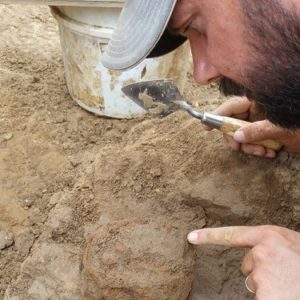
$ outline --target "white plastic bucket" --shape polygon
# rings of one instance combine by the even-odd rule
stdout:
[[[121,9],[117,7],[84,8],[74,7],[53,7],[52,12],[58,22],[59,26],[61,43],[65,68],[65,73],[69,91],[73,99],[84,109],[97,115],[118,118],[132,118],[144,115],[146,111],[122,94],[121,88],[126,85],[132,83],[146,80],[165,79],[171,79],[175,81],[182,92],[186,78],[186,71],[188,63],[189,50],[186,45],[182,46],[175,51],[159,58],[146,59],[138,66],[128,71],[122,72],[107,70],[101,63],[102,55],[116,25]]]

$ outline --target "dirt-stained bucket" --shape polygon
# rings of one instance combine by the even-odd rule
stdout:
[[[138,66],[130,70],[124,72],[112,71],[105,68],[101,63],[101,58],[115,27],[122,8],[122,3],[114,5],[107,5],[107,1],[103,3],[103,7],[92,8],[72,7],[52,7],[51,10],[59,25],[61,43],[65,68],[65,73],[69,91],[73,99],[83,108],[88,111],[100,116],[106,116],[116,118],[132,118],[144,115],[146,111],[122,94],[121,88],[125,85],[143,80],[168,79],[174,80],[181,91],[184,89],[186,69],[188,65],[189,49],[186,44],[167,55],[157,58],[146,59]]]

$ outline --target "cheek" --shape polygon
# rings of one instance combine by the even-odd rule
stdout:
[[[243,67],[240,63],[239,60],[227,47],[222,45],[216,46],[212,44],[208,44],[207,49],[208,56],[210,60],[211,60],[213,64],[218,70],[222,76],[226,77],[238,83],[242,84],[243,82]]]
[[[196,78],[201,78],[201,75],[207,74],[206,78],[213,77],[223,76],[243,85],[243,80],[244,76],[241,49],[237,47],[238,43],[236,41],[234,44],[228,39],[225,36],[220,30],[212,30],[212,28],[208,28],[206,35],[201,34],[198,30],[191,30],[188,34],[189,39],[193,56],[194,66],[194,73]]]
[[[223,75],[232,79],[236,81],[240,81],[244,72],[243,71],[245,65],[245,48],[239,35],[238,32],[235,34],[228,30],[227,31],[222,28],[218,28],[211,29],[208,36],[209,36],[207,47],[207,50],[211,59],[215,64]]]

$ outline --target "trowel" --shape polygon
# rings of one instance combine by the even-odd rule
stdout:
[[[180,109],[186,110],[189,114],[198,119],[204,124],[212,128],[217,129],[224,133],[231,135],[240,128],[245,125],[249,124],[249,122],[233,118],[216,115],[208,112],[198,112],[182,98],[182,96],[174,82],[170,80],[157,80],[153,81],[148,81],[140,82],[128,85],[122,88],[123,93],[140,106],[154,116],[164,117]],[[254,144],[262,145],[267,148],[277,151],[283,146],[275,140],[265,140]]]

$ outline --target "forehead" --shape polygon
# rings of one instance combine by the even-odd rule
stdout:
[[[241,7],[240,0],[178,0],[174,11],[172,17],[173,22],[184,17],[195,15],[197,14],[207,18],[211,18],[223,16],[227,16],[228,18],[233,17],[238,14],[239,16],[241,13]]]

